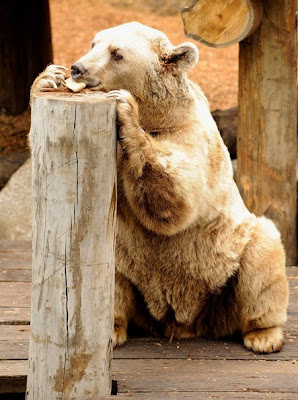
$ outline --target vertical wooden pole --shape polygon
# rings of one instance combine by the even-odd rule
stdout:
[[[19,114],[28,108],[30,88],[34,80],[39,73],[44,70],[47,65],[53,61],[51,37],[51,32],[49,6],[48,0],[12,0],[1,2],[0,10],[0,109],[2,108],[11,114]]]
[[[254,34],[240,43],[239,66],[239,110],[237,152],[238,157],[237,172],[237,182],[243,198],[248,208],[257,215],[264,215],[272,219],[279,228],[286,251],[288,265],[295,265],[296,259],[296,168],[297,146],[297,122],[296,55],[296,0],[277,1],[273,0],[264,0],[264,15],[260,26]]]
[[[110,395],[111,391],[110,367],[112,352],[114,281],[114,260],[116,205],[116,145],[115,102],[102,95],[91,94],[75,95],[59,93],[55,94],[34,94],[32,104],[32,118],[33,208],[33,264],[32,311],[27,400],[51,400],[64,399],[83,400],[99,398]]]

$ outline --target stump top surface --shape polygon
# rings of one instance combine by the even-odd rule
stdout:
[[[116,100],[107,97],[107,93],[96,91],[97,92],[87,89],[85,89],[78,93],[73,92],[64,90],[63,91],[59,90],[42,92],[37,92],[32,94],[32,99],[37,98],[44,98],[52,100],[60,100],[68,102],[82,103],[91,102],[107,102],[111,103]]]

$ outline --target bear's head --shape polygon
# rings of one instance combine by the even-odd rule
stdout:
[[[145,93],[151,92],[153,96],[161,91],[168,92],[167,87],[176,86],[175,82],[198,62],[198,48],[188,41],[175,47],[170,42],[164,33],[135,22],[131,22],[112,28],[97,33],[92,41],[90,50],[76,62],[72,65],[71,70],[72,77],[76,80],[84,83],[90,88],[107,92],[112,90],[123,89],[128,90],[139,99],[145,99]]]

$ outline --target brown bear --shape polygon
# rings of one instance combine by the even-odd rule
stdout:
[[[119,124],[118,156],[118,199],[114,344],[119,345],[127,341],[127,330],[129,322],[151,333],[158,332],[177,339],[195,337],[217,338],[238,332],[242,334],[245,346],[253,351],[267,353],[281,350],[283,343],[282,327],[285,322],[288,299],[288,288],[285,270],[285,255],[279,232],[270,220],[252,214],[246,209],[234,181],[230,157],[211,115],[208,103],[200,88],[188,79],[186,73],[198,62],[198,50],[194,44],[186,42],[174,47],[162,32],[133,22],[99,32],[92,41],[90,50],[71,67],[72,78],[85,83],[89,89],[107,92],[116,99]],[[51,65],[34,82],[32,91],[64,86],[64,68]]]

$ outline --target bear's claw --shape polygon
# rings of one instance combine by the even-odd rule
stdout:
[[[129,103],[134,102],[133,96],[128,91],[121,89],[120,90],[116,90],[110,91],[107,95],[107,97],[111,98],[115,98],[118,102],[125,103]]]
[[[117,109],[118,119],[123,128],[124,126],[131,127],[139,128],[138,115],[138,106],[134,98],[129,91],[122,90],[116,90],[110,91],[107,95],[108,98],[114,98],[117,102]]]
[[[32,92],[37,91],[47,91],[56,90],[61,87],[66,87],[65,80],[65,72],[67,68],[59,65],[51,64],[37,77],[32,86]]]

